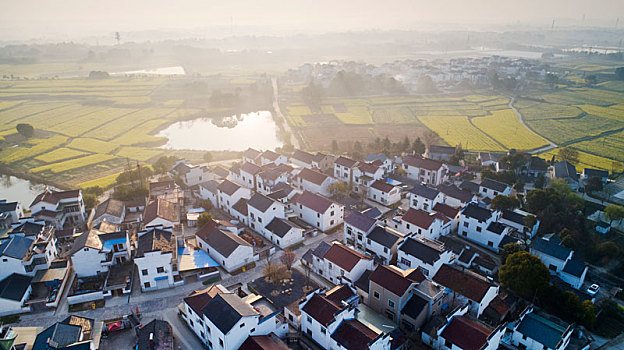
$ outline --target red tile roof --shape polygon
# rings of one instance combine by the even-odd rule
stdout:
[[[391,185],[382,180],[376,180],[371,186],[371,187],[386,193],[388,193],[395,187]]]
[[[293,202],[298,203],[319,213],[325,213],[327,210],[334,202],[325,197],[318,195],[308,191],[305,191],[301,194],[293,197]]]
[[[54,204],[58,203],[62,199],[73,198],[77,198],[80,194],[80,190],[63,191],[59,192],[50,190],[46,188],[46,190],[38,195],[36,197],[30,205],[31,207],[36,204],[43,201],[44,202]]]
[[[374,174],[379,168],[378,166],[371,164],[362,162],[360,163],[359,163],[357,167],[364,173],[369,173]]]
[[[452,207],[446,204],[440,203],[436,203],[436,204],[433,208],[434,211],[441,213],[450,218],[455,218],[460,211],[461,210]]]
[[[480,350],[487,344],[488,338],[492,331],[482,324],[463,316],[458,317],[454,317],[441,333],[441,337],[464,350]]]
[[[398,296],[403,296],[405,293],[414,282],[404,277],[402,273],[398,271],[391,267],[387,266],[380,265],[370,274],[369,279],[370,281],[375,283],[387,290]]]
[[[350,350],[369,349],[369,345],[375,341],[380,335],[356,319],[344,320],[331,336],[341,347]]]
[[[484,278],[469,271],[461,271],[446,264],[439,269],[439,270],[433,278],[433,281],[446,287],[476,302],[480,302],[487,292],[491,285],[491,283]]]
[[[295,151],[292,156],[292,158],[298,160],[307,164],[311,164],[314,158],[315,157],[311,154],[307,152],[299,150],[295,150]]]
[[[435,220],[435,216],[423,210],[410,208],[402,217],[402,220],[415,225],[422,228],[428,229],[432,224]]]
[[[269,335],[249,336],[243,343],[238,350],[288,350],[289,348],[283,341],[273,334]]]
[[[243,164],[240,169],[242,171],[244,171],[252,175],[254,175],[260,171],[261,171],[261,168],[259,166],[249,162],[247,162]]]
[[[344,301],[356,295],[350,287],[345,284],[337,286],[326,292],[326,298],[331,301],[340,305]]]
[[[431,170],[437,171],[441,168],[443,164],[442,162],[430,159],[419,157],[407,156],[403,158],[403,163],[409,166]]]
[[[212,299],[215,295],[222,292],[216,285],[214,285],[203,290],[192,292],[188,297],[184,298],[184,302],[188,304],[195,313],[201,316],[202,314],[202,310]]]
[[[314,319],[323,325],[326,326],[334,320],[335,315],[343,309],[343,307],[329,300],[325,296],[318,294],[314,294],[308,301],[302,309],[302,311],[308,314]]]
[[[308,168],[305,168],[301,170],[297,176],[309,182],[311,182],[317,185],[321,185],[328,177],[328,176],[322,173]]]
[[[337,160],[336,158],[335,164],[337,164],[345,167],[350,168],[354,167],[357,163],[356,161],[346,157],[340,156]]]
[[[360,260],[371,260],[371,257],[370,257],[352,249],[340,243],[334,243],[324,256],[325,258],[346,271],[350,272]]]

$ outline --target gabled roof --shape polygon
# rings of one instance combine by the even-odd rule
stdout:
[[[546,162],[543,158],[535,156],[531,156],[529,164],[529,168],[532,170],[537,170],[546,171],[548,167],[547,163]]]
[[[335,164],[349,168],[353,168],[358,162],[349,158],[342,156],[341,156],[335,160]]]
[[[569,259],[564,266],[563,271],[564,272],[576,277],[581,277],[583,272],[587,267],[585,264],[579,261],[573,259]]]
[[[143,219],[143,223],[149,223],[157,218],[161,218],[169,221],[175,223],[180,221],[180,213],[178,208],[176,204],[162,199],[158,198],[147,205],[144,210]]]
[[[498,222],[492,222],[488,225],[487,230],[496,234],[499,235],[503,233],[506,227],[506,226]]]
[[[374,188],[385,193],[388,193],[394,189],[394,186],[391,185],[380,179],[378,180],[376,180],[371,186],[371,188]]]
[[[289,350],[288,346],[279,338],[274,334],[266,335],[249,336],[243,343],[239,348],[239,350]]]
[[[367,236],[367,238],[387,248],[391,248],[399,241],[403,238],[403,235],[396,231],[388,227],[376,226]]]
[[[372,174],[376,173],[379,169],[379,167],[373,164],[363,162],[359,162],[357,166],[358,169],[363,173],[367,173]]]
[[[2,213],[14,211],[16,210],[19,203],[17,202],[7,202],[4,200],[0,200],[0,213]]]
[[[508,210],[503,210],[501,218],[502,218],[521,225],[524,225],[524,218],[525,216],[514,211]]]
[[[424,262],[428,264],[432,265],[436,262],[441,258],[441,254],[445,251],[442,244],[436,244],[428,240],[416,239],[410,237],[405,240],[403,244],[399,248],[399,250],[411,256],[415,257]]]
[[[428,148],[428,153],[446,154],[450,155],[455,154],[456,150],[456,147],[452,146],[431,145]]]
[[[566,161],[559,161],[561,162],[556,162],[553,166],[554,175],[556,178],[560,178],[564,179],[567,178],[571,178],[575,180],[578,180],[578,174],[576,173],[576,169],[573,165]]]
[[[138,329],[137,337],[138,337],[136,350],[173,350],[174,348],[173,333],[171,325],[167,321],[155,319]]]
[[[276,235],[283,238],[291,229],[300,227],[288,220],[276,217],[264,228]]]
[[[271,161],[274,161],[278,159],[280,155],[275,152],[269,150],[265,150],[261,155],[261,157],[267,159]]]
[[[361,213],[369,217],[377,220],[377,219],[381,218],[382,214],[380,210],[376,207],[370,207],[370,208],[363,210]]]
[[[472,193],[478,193],[479,191],[480,185],[474,182],[468,180],[464,180],[459,186],[460,189],[466,191],[468,191]]]
[[[384,153],[376,154],[371,153],[370,155],[369,153],[365,159],[366,162],[372,162],[378,160],[383,162],[388,159],[389,159]]]
[[[387,290],[398,296],[403,296],[408,290],[412,284],[417,282],[409,279],[404,276],[402,271],[395,267],[391,266],[378,265],[374,271],[369,275],[369,281],[373,282]]]
[[[446,185],[442,184],[438,186],[438,190],[447,196],[460,200],[462,202],[466,203],[471,201],[474,195],[468,191],[463,190],[454,185]]]
[[[549,348],[554,349],[557,347],[562,340],[565,333],[569,326],[569,325],[560,320],[548,319],[534,312],[530,312],[524,316],[522,320],[515,330]]]
[[[223,293],[227,291],[221,290],[220,285],[213,285],[203,290],[197,291],[192,292],[191,294],[183,299],[185,303],[189,305],[196,314],[201,315],[203,309],[213,297],[220,293]]]
[[[472,202],[466,206],[462,212],[462,216],[463,215],[470,218],[474,218],[480,221],[486,221],[491,218],[492,212],[488,209],[480,206],[476,203]]]
[[[350,212],[348,216],[343,220],[348,224],[362,231],[367,232],[376,224],[376,220],[364,214],[354,211],[355,212]]]
[[[484,278],[469,271],[461,271],[444,263],[433,278],[433,281],[446,287],[476,302],[480,302],[486,294],[492,284]]]
[[[223,256],[227,258],[240,246],[252,247],[249,243],[241,238],[233,232],[222,230],[215,227],[211,229],[210,225],[205,225],[195,234],[207,243],[211,248],[216,250]]]
[[[493,332],[491,329],[477,321],[464,316],[457,317],[454,317],[441,333],[441,337],[463,350],[480,350],[487,344],[489,335]]]
[[[436,197],[440,192],[434,188],[430,188],[426,186],[419,184],[415,184],[412,190],[410,190],[410,193],[432,200],[436,198]]]
[[[436,219],[433,213],[429,213],[423,210],[410,208],[402,217],[402,220],[422,228],[427,229],[431,226]]]
[[[226,178],[229,174],[229,171],[226,169],[220,166],[215,166],[213,169],[214,174],[215,174],[222,178]]]
[[[295,150],[292,156],[290,157],[292,158],[307,164],[311,164],[314,159],[313,155],[307,152],[300,150]]]
[[[331,301],[324,296],[320,294],[316,293],[311,297],[302,309],[302,311],[306,313],[321,324],[326,326],[333,321],[336,314],[347,306],[340,305]]]
[[[219,186],[219,182],[215,180],[210,180],[199,184],[200,187],[204,188],[210,192],[215,193],[216,195]]]
[[[233,293],[221,293],[214,296],[207,304],[202,311],[205,316],[224,334],[227,334],[237,323],[241,318],[249,316],[256,316],[260,314],[246,303],[237,295]]]
[[[226,179],[217,187],[219,191],[224,193],[229,196],[230,196],[236,192],[237,190],[241,188],[242,187]]]
[[[32,277],[15,273],[13,273],[1,281],[0,282],[0,298],[12,300],[17,301],[21,301],[28,289],[32,280]]]
[[[323,257],[348,272],[349,272],[354,268],[356,264],[362,260],[371,260],[371,257],[363,254],[340,243],[334,243]]]
[[[446,204],[440,203],[436,203],[433,209],[435,211],[443,214],[449,218],[455,218],[460,211],[461,210],[452,207]]]
[[[317,212],[322,214],[325,213],[334,202],[329,199],[325,197],[305,190],[302,194],[294,196],[293,201]]]
[[[319,152],[317,152],[314,156],[313,161],[319,163],[328,156],[326,154]]]
[[[532,247],[533,249],[545,254],[556,258],[562,260],[566,260],[570,254],[571,250],[566,247],[549,241],[542,238],[537,238],[534,242]]]
[[[248,205],[264,213],[267,209],[268,210],[275,202],[276,201],[262,194],[258,193],[254,193],[248,202]]]
[[[403,158],[403,163],[409,166],[426,169],[429,170],[438,171],[445,163],[438,161],[421,157],[407,156]]]
[[[167,181],[150,182],[149,187],[150,192],[156,191],[171,190],[176,189],[178,186],[175,182],[174,180],[165,180]]]
[[[43,192],[36,196],[30,206],[31,207],[36,204],[40,202],[44,202],[53,204],[57,204],[60,200],[64,199],[73,198],[77,198],[80,194],[81,190],[59,191],[54,191],[47,188]]]
[[[11,233],[24,233],[25,236],[31,236],[36,235],[44,231],[45,227],[45,222],[37,222],[25,221],[12,228]]]
[[[134,257],[143,257],[145,253],[149,252],[158,251],[166,253],[167,252],[174,252],[176,245],[176,241],[175,237],[171,231],[155,227],[149,227],[144,234],[139,235],[137,249]]]
[[[321,185],[329,176],[315,170],[307,168],[305,168],[301,170],[297,176],[298,177],[309,182],[313,183],[317,185]]]
[[[0,256],[6,256],[18,259],[22,259],[28,252],[30,248],[34,241],[34,239],[20,236],[16,235],[13,235],[9,238],[4,240],[0,246]]]
[[[255,164],[249,162],[245,162],[240,168],[240,170],[248,173],[252,175],[254,175],[261,171],[263,169],[262,168]]]
[[[261,154],[260,151],[257,150],[252,148],[249,148],[243,152],[243,157],[251,159],[256,159]]]
[[[415,319],[419,316],[422,311],[428,307],[429,301],[420,296],[418,293],[412,293],[412,294],[408,301],[405,305],[401,311],[401,313]]]
[[[356,319],[350,319],[342,322],[330,337],[333,339],[344,348],[348,350],[353,350],[368,349],[370,344],[372,344],[382,334],[378,334],[374,331]]]
[[[232,209],[243,215],[248,215],[248,200],[245,198],[240,198],[232,207]]]
[[[99,204],[96,208],[94,218],[98,218],[105,214],[111,215],[115,217],[121,218],[125,212],[125,206],[123,202],[112,198],[110,198],[105,201]]]
[[[481,183],[480,186],[485,188],[494,190],[499,192],[503,192],[510,186],[506,184],[489,178],[484,178]]]

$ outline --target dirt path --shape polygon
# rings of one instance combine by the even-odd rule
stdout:
[[[514,112],[517,116],[520,123],[528,130],[534,134],[542,138],[547,141],[550,145],[528,152],[530,154],[538,154],[558,147],[558,145],[551,141],[541,135],[538,134],[525,124],[521,113],[515,108],[513,104],[516,98],[512,97],[511,98],[509,104],[509,106]]]
[[[292,145],[296,148],[300,148],[299,142],[295,135],[295,132],[293,131],[285,117],[283,115],[279,106],[279,99],[278,88],[276,78],[271,78],[272,82],[273,90],[273,107],[277,116],[283,120],[282,124],[284,129],[290,136],[290,141]]]

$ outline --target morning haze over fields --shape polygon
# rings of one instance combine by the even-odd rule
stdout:
[[[0,341],[7,349],[202,349],[556,349],[618,349],[624,342],[624,2],[615,0],[483,1],[306,1],[58,1],[3,1],[0,21]]]

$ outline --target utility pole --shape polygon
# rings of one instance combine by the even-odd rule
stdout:
[[[141,174],[141,170],[138,159],[136,162],[137,166],[137,173],[139,178],[140,188],[143,188],[143,180]]]

